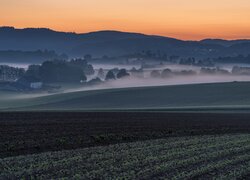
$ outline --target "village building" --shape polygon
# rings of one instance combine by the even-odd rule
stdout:
[[[25,88],[30,89],[41,89],[43,86],[43,82],[37,78],[31,77],[24,77],[20,78],[17,82],[17,83]]]

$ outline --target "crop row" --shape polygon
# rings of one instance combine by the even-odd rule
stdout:
[[[100,147],[87,148],[76,150],[67,151],[51,152],[34,155],[21,156],[5,158],[0,160],[0,170],[1,168],[0,178],[32,178],[39,179],[62,178],[78,179],[76,178],[91,179],[99,178],[112,179],[124,178],[131,179],[158,179],[162,178],[181,179],[208,177],[214,176],[226,179],[228,177],[240,177],[249,174],[250,152],[250,134],[235,134],[233,135],[211,135],[201,136],[179,137],[146,141],[142,141],[131,143],[124,143]]]

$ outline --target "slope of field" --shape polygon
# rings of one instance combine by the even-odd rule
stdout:
[[[130,109],[156,109],[179,108],[201,108],[205,109],[210,108],[222,108],[242,109],[250,107],[250,82],[233,82],[231,83],[222,83],[202,84],[182,85],[168,86],[148,87],[132,88],[112,89],[100,90],[84,91],[51,95],[39,97],[19,98],[0,102],[0,109],[5,110],[80,110],[89,110]]]
[[[0,164],[1,170],[0,175],[0,179],[61,179],[59,178],[69,179],[154,179],[234,179],[238,178],[243,179],[249,177],[250,171],[250,134],[237,134],[235,135],[222,135],[204,136],[178,137],[130,143],[125,143],[107,146],[81,149],[71,151],[49,152],[41,154],[5,158],[0,160]]]

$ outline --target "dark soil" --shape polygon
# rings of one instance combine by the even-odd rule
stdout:
[[[116,143],[159,138],[163,138],[173,136],[200,135],[211,134],[238,133],[250,133],[250,113],[186,113],[142,112],[2,112],[0,115],[0,158],[19,155],[67,149],[73,149],[94,146],[104,145]]]

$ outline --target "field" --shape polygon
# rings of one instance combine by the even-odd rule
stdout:
[[[151,139],[164,138],[176,136],[187,136],[211,134],[246,133],[250,132],[250,113],[187,113],[143,112],[5,112],[0,114],[0,158],[25,154],[67,149],[72,149],[112,144],[117,143],[134,141]]]
[[[249,91],[250,87],[250,82],[234,82],[230,83],[223,83],[201,84],[183,85],[165,86],[151,87],[129,88],[113,89],[99,90],[85,91],[57,94],[36,97],[36,94],[19,94],[15,96],[18,98],[3,99],[0,103],[0,110],[5,111],[21,110],[25,111],[36,110],[63,110],[74,111],[107,110],[184,110],[190,109],[201,110],[246,110],[246,111],[250,110],[250,95]]]
[[[187,137],[177,137],[130,143],[123,143],[114,145],[73,150],[69,151],[51,152],[34,155],[22,156],[5,158],[0,160],[1,173],[0,176],[1,179],[19,179],[23,178],[28,179],[56,179],[54,178],[78,179],[167,179],[226,179],[225,180],[238,178],[245,179],[250,175],[250,134],[235,134],[233,135],[215,135]]]
[[[217,113],[198,112],[194,113],[187,112],[74,112],[0,112],[0,179],[116,179],[188,179],[209,179],[213,178],[228,179],[246,179],[250,174],[250,113],[221,112]]]
[[[185,85],[98,90],[67,93],[39,96],[35,94],[25,94],[5,92],[0,92],[1,99],[0,106],[0,179],[109,179],[210,179],[214,178],[221,179],[247,179],[250,175],[250,82],[235,82],[233,83],[225,83]]]

